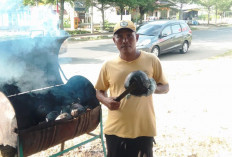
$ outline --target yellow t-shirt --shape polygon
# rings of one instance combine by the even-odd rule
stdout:
[[[114,135],[125,138],[135,138],[141,136],[156,136],[156,127],[155,114],[154,110],[153,105],[152,95],[148,96],[137,97],[132,95],[129,97],[122,98],[119,110],[115,110],[113,111],[109,110],[107,120],[104,129],[104,133],[108,135]],[[104,63],[100,72],[99,77],[95,86],[96,89],[105,91],[109,89],[110,96],[115,97],[119,96],[125,89],[124,86],[124,82],[128,74],[134,71],[140,70],[145,72],[149,78],[153,77],[157,83],[167,84],[168,83],[163,73],[161,65],[159,59],[153,55],[142,51],[140,55],[137,59],[130,62],[123,60],[119,57],[115,59],[108,61]]]

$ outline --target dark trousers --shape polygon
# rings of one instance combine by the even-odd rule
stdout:
[[[153,137],[138,137],[134,139],[128,138],[123,138],[113,135],[105,135],[106,139],[107,151],[107,157],[153,157],[153,150],[152,152],[153,145],[153,141],[154,141]]]

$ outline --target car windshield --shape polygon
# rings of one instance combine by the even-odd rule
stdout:
[[[139,27],[137,32],[138,34],[151,36],[158,35],[159,32],[162,26],[163,25],[155,25],[151,23],[152,24],[146,24]]]

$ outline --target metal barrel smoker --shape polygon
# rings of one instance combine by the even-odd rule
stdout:
[[[106,157],[106,153],[103,139],[101,107],[96,97],[96,92],[93,86],[89,80],[82,76],[73,76],[65,83],[61,80],[63,74],[58,61],[58,55],[61,45],[68,37],[67,35],[59,36],[33,37],[16,37],[5,38],[0,40],[0,53],[1,57],[0,62],[0,112],[2,113],[0,116],[0,145],[9,145],[17,148],[18,157],[28,156],[49,148],[58,144],[64,143],[65,141],[86,133],[88,133],[94,137],[65,150],[62,150],[52,156],[57,156],[69,151],[77,147],[94,140],[100,138],[102,143],[104,155]],[[46,116],[49,112],[54,111],[61,112],[63,107],[76,102],[80,104],[87,110],[77,116],[67,120],[60,120],[46,121]],[[89,133],[96,129],[100,122],[100,135]],[[40,109],[42,105],[43,110]]]

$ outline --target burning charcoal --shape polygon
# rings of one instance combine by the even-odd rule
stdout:
[[[53,111],[49,113],[46,115],[46,120],[47,122],[52,121],[54,121],[59,115],[60,114],[56,111]]]
[[[62,120],[60,119],[64,120],[67,120],[72,119],[72,116],[68,113],[63,113],[59,115],[55,120]]]
[[[75,103],[71,105],[71,115],[74,117],[76,117],[82,113],[84,113],[86,110],[82,105],[78,103]]]
[[[71,113],[70,105],[65,105],[67,106],[64,105],[62,106],[61,107],[61,113]]]

